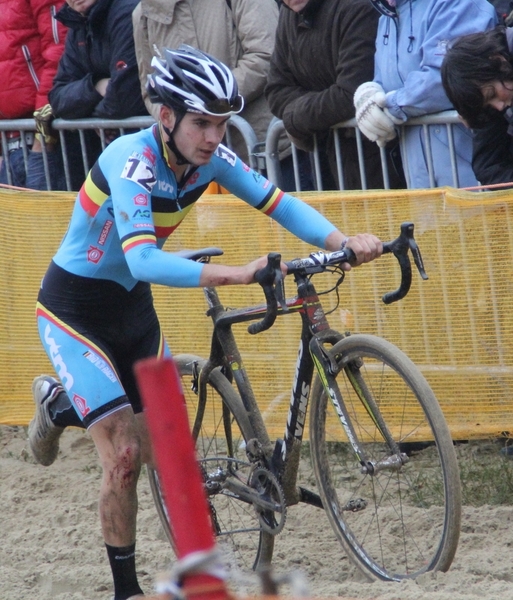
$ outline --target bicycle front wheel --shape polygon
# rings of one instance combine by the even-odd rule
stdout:
[[[245,442],[255,437],[239,396],[218,368],[209,375],[205,406],[198,407],[198,395],[191,387],[197,369],[201,369],[206,360],[190,355],[179,355],[174,358],[181,380],[191,426],[197,425],[195,439],[196,451],[202,476],[217,544],[229,569],[247,570],[260,568],[271,562],[274,543],[274,537],[261,529],[254,507],[223,488],[223,478],[235,477],[247,484],[251,470],[246,457]],[[156,469],[148,468],[150,486],[159,516],[169,541],[174,549],[173,531],[168,516]]]
[[[458,466],[450,433],[437,400],[428,383],[413,362],[399,349],[383,339],[369,335],[351,335],[338,342],[329,352],[340,368],[337,378],[338,387],[359,445],[371,465],[366,468],[357,458],[342,423],[343,420],[317,377],[313,387],[310,431],[313,465],[323,502],[336,535],[349,556],[370,578],[397,581],[431,570],[448,570],[455,554],[459,537],[461,514],[461,496]]]

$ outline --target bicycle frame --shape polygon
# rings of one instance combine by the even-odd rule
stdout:
[[[373,578],[397,581],[431,570],[448,570],[457,548],[461,511],[461,497],[456,456],[447,424],[432,389],[414,363],[395,345],[375,335],[339,333],[331,329],[312,281],[313,274],[327,272],[340,275],[332,290],[343,282],[343,263],[355,260],[346,249],[333,252],[318,252],[285,263],[290,277],[294,276],[298,296],[285,300],[281,254],[269,252],[266,266],[255,273],[255,281],[261,285],[266,303],[235,310],[223,308],[215,288],[203,288],[214,325],[209,360],[185,354],[176,358],[181,377],[192,378],[194,397],[186,397],[190,412],[196,414],[193,430],[216,533],[225,535],[243,563],[248,553],[254,568],[271,560],[275,536],[283,530],[288,507],[301,501],[324,509],[339,542],[359,567]],[[253,320],[247,327],[251,335],[271,328],[277,316],[299,312],[302,322],[284,438],[271,442],[231,326]],[[400,237],[383,244],[383,253],[393,253],[401,269],[400,287],[381,296],[385,305],[406,297],[411,285],[410,251],[421,276],[427,278],[413,234],[413,223],[402,223]],[[311,473],[304,473],[300,455],[308,409],[312,411],[310,422],[311,459],[318,495],[301,487],[301,482],[311,480]],[[222,253],[217,247],[187,252],[186,258],[205,261]],[[157,507],[162,507],[162,496],[156,472],[150,480]],[[414,447],[418,433],[426,429],[430,442],[428,450]],[[417,529],[419,518],[429,524],[429,536]],[[252,535],[249,545],[234,538],[234,534]],[[169,530],[166,514],[158,513]]]
[[[263,460],[265,466],[271,470],[281,483],[289,506],[302,501],[322,508],[322,503],[317,494],[296,486],[299,457],[314,372],[315,368],[335,408],[349,440],[362,465],[366,464],[341,396],[335,377],[338,367],[327,354],[326,346],[332,346],[344,336],[331,329],[314,286],[307,276],[295,274],[298,296],[286,301],[286,308],[278,308],[278,316],[299,312],[302,320],[302,328],[298,348],[297,358],[288,414],[283,440],[278,439],[273,446],[264,423],[232,329],[233,324],[262,319],[267,307],[262,305],[226,311],[221,303],[216,288],[203,288],[209,309],[207,313],[213,320],[214,326],[209,360],[199,376],[199,404],[204,407],[206,384],[210,372],[218,366],[229,370],[229,378],[233,377],[247,414],[257,435],[260,446],[254,460]]]

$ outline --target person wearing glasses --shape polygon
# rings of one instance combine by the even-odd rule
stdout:
[[[171,356],[153,306],[150,283],[178,287],[197,287],[253,283],[256,270],[266,265],[267,256],[242,266],[200,264],[163,250],[164,243],[185,217],[213,179],[256,209],[266,214],[307,243],[333,251],[347,246],[355,252],[358,264],[373,260],[382,253],[382,242],[371,233],[347,237],[313,208],[277,188],[264,177],[247,167],[233,152],[221,144],[229,117],[240,112],[245,104],[230,69],[210,55],[183,45],[176,50],[164,49],[161,58],[152,58],[153,72],[148,79],[148,94],[152,101],[161,104],[158,122],[148,129],[116,138],[100,155],[79,192],[67,232],[42,281],[36,312],[40,339],[61,381],[44,375],[35,378],[33,385],[36,413],[29,426],[29,443],[37,462],[49,466],[57,458],[59,437],[67,425],[87,428],[97,448],[103,471],[100,495],[100,521],[114,580],[114,600],[125,600],[142,594],[135,571],[135,548],[137,501],[136,487],[142,463],[151,462],[151,451],[142,407],[133,372],[134,362],[152,356]]]

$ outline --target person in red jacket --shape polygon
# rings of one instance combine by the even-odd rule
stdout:
[[[62,4],[52,0],[0,0],[0,80],[3,84],[0,88],[0,120],[32,118],[36,110],[39,114],[48,103],[47,95],[51,87],[64,46],[67,28],[56,21],[55,14]],[[8,183],[7,169],[10,169],[11,180],[14,185],[39,189],[48,189],[44,171],[41,138],[44,134],[48,155],[52,189],[65,189],[64,173],[60,151],[56,146],[56,139],[49,133],[36,135],[28,134],[26,138],[30,149],[26,166],[24,162],[20,131],[8,131],[7,136],[7,156],[3,157],[0,173],[0,183]]]

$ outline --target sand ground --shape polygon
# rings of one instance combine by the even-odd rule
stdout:
[[[51,467],[44,468],[36,464],[29,451],[26,428],[0,426],[0,599],[6,600],[112,600],[111,580],[97,515],[97,501],[100,473],[93,444],[86,433],[73,429],[63,433],[59,458]],[[276,541],[273,569],[278,576],[296,573],[305,581],[311,596],[387,600],[513,600],[513,507],[503,506],[465,507],[459,548],[451,569],[446,573],[425,574],[416,580],[399,583],[369,582],[354,568],[335,541],[322,513],[310,507],[299,506],[290,508],[285,528]],[[142,474],[139,485],[138,554],[137,564],[140,581],[147,594],[152,593],[157,574],[169,568],[174,559],[157,517],[146,476]],[[239,573],[228,584],[237,595],[255,594],[261,590],[257,576]],[[291,588],[284,585],[281,593],[290,594]]]

